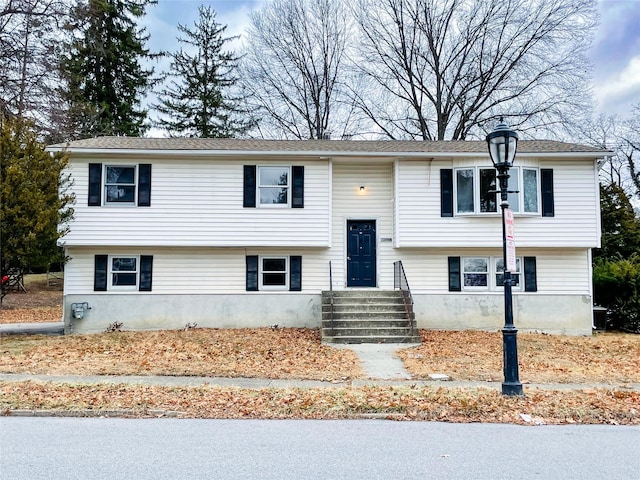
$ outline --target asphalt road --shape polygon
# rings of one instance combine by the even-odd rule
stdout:
[[[640,427],[616,426],[524,426],[484,424],[457,424],[366,420],[344,421],[137,419],[0,417],[0,479],[38,479],[92,480],[147,479],[422,479],[490,480],[509,479],[640,479]]]

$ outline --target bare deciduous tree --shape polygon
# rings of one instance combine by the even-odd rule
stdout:
[[[626,165],[637,196],[640,200],[640,104],[636,104],[633,108],[630,116],[625,123],[625,128],[622,136],[623,152],[624,160]]]
[[[362,110],[377,126],[383,134],[391,138],[414,138],[427,140],[464,139],[480,133],[484,125],[502,116],[521,131],[548,132],[560,127],[576,109],[584,109],[589,103],[590,66],[585,54],[595,22],[595,1],[589,0],[357,0],[354,10],[362,35],[360,57],[354,63],[370,86],[364,91],[352,90],[352,96]]]
[[[56,65],[57,46],[60,42],[60,28],[66,18],[67,2],[63,0],[8,0],[0,9],[0,101],[3,110],[16,116],[30,118],[45,132],[49,134],[56,128],[52,118],[60,103],[55,91],[58,81]]]
[[[589,121],[584,121],[571,132],[572,137],[578,142],[596,146],[611,151],[612,155],[608,156],[600,167],[600,181],[603,186],[615,185],[623,189],[628,197],[640,199],[640,104],[634,106],[629,117],[609,116],[602,114]]]
[[[245,93],[249,96],[258,116],[258,127],[261,135],[303,139],[309,138],[322,139],[331,133],[341,135],[353,133],[350,129],[354,127],[353,108],[341,103],[341,84],[344,80],[347,43],[350,35],[349,21],[340,0],[274,0],[252,14],[241,69]]]

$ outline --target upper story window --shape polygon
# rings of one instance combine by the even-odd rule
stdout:
[[[243,170],[243,208],[268,207],[281,207],[304,208],[304,166],[299,165],[285,166],[266,166],[244,165]]]
[[[88,167],[88,206],[101,206],[106,205],[147,207],[151,205],[151,164],[123,165],[104,165],[100,163],[90,163]]]
[[[457,215],[495,213],[499,213],[499,194],[494,192],[498,189],[497,184],[496,170],[492,168],[469,167],[455,170],[454,192],[455,210]],[[538,170],[533,168],[519,167],[510,168],[509,190],[518,192],[509,194],[508,199],[510,209],[517,213],[532,214],[539,214],[539,200],[540,190]]]
[[[277,166],[260,166],[258,169],[258,183],[259,201],[261,206],[289,206],[289,190],[290,168]]]
[[[112,166],[106,165],[105,172],[104,196],[106,204],[114,203],[119,204],[126,204],[135,205],[136,195],[136,166]]]

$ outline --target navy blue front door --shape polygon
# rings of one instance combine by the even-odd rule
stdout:
[[[376,287],[376,231],[375,233],[376,222],[367,220],[365,221],[347,221],[347,287]]]

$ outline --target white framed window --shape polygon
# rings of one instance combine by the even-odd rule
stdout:
[[[489,258],[481,257],[462,257],[462,265],[463,287],[465,289],[489,289]]]
[[[105,205],[136,205],[136,177],[136,166],[130,165],[104,165],[104,199]]]
[[[495,283],[495,287],[500,288],[504,288],[504,261],[502,257],[494,258]],[[521,260],[518,256],[516,259],[516,271],[512,271],[511,274],[512,282],[511,282],[513,290],[521,290]]]
[[[503,267],[504,263],[502,257],[462,257],[462,289],[467,291],[480,290],[500,290],[504,288],[504,274]],[[516,271],[512,272],[512,290],[522,290],[521,271],[522,262],[520,257],[516,257]]]
[[[259,204],[262,207],[288,207],[290,204],[290,166],[258,166],[258,180],[257,184]]]
[[[108,264],[108,285],[110,290],[137,290],[139,285],[140,265],[140,258],[137,256],[114,255],[109,257]]]
[[[487,214],[496,214],[500,212],[498,190],[496,169],[492,168],[467,167],[455,169],[454,193],[455,211],[456,215]],[[509,194],[508,199],[510,209],[517,213],[535,215],[540,214],[539,204],[540,192],[539,172],[537,168],[514,167],[509,170],[510,177],[508,181],[509,190],[518,192]]]
[[[289,257],[285,256],[263,256],[259,258],[259,269],[258,273],[259,285],[260,290],[289,290]]]

